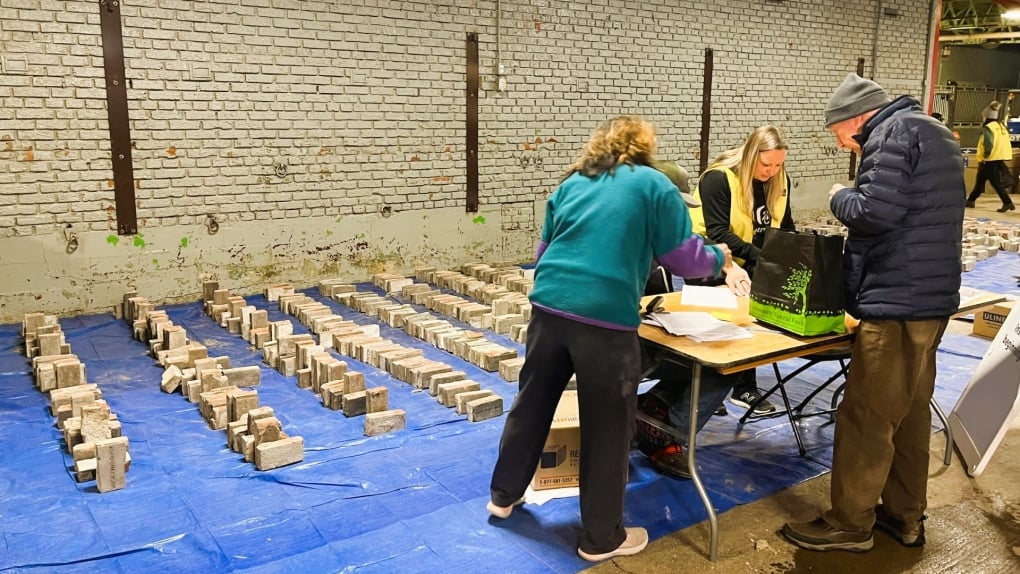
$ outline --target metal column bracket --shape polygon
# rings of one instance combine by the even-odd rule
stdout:
[[[711,120],[711,109],[712,87],[714,71],[714,54],[712,48],[705,49],[704,60],[702,104],[702,117],[700,137],[699,157],[699,173],[704,173],[707,168],[709,160],[709,147]]]
[[[121,23],[120,2],[116,0],[101,0],[99,6],[105,76],[105,81],[115,196],[115,205],[118,235],[134,235],[138,232],[137,224],[126,86],[124,56]]]
[[[466,202],[466,212],[472,213],[477,212],[479,207],[478,190],[478,110],[479,88],[478,38],[476,33],[468,33],[466,44],[466,61],[467,65],[466,92],[466,186],[467,193]]]

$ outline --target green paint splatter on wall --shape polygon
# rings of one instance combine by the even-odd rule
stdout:
[[[133,246],[140,248],[144,248],[146,244],[143,238],[143,235],[139,233],[134,236],[133,241]]]
[[[106,242],[111,245],[115,246],[119,244],[119,238],[117,235],[111,234],[106,238]]]
[[[336,223],[341,223],[343,218],[341,217],[337,217],[335,220]]]
[[[472,221],[473,223],[478,224],[484,224],[486,221],[485,217],[481,215],[477,215]]]
[[[159,269],[159,263],[158,259],[153,259],[152,262],[156,269]]]
[[[180,246],[184,248],[188,247],[189,243],[189,238],[187,237],[183,237],[180,242]]]
[[[332,231],[327,229],[326,231],[326,235],[329,236],[330,236],[334,233]]]

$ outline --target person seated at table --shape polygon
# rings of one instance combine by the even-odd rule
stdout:
[[[731,250],[735,262],[743,267],[751,277],[763,242],[765,230],[770,227],[795,231],[789,200],[790,180],[784,168],[789,145],[776,127],[765,125],[752,131],[741,146],[727,150],[718,156],[702,176],[694,195],[702,206],[690,209],[694,231],[706,235],[709,241],[727,245]],[[703,428],[711,413],[726,414],[723,401],[729,391],[731,403],[761,414],[776,411],[776,406],[760,398],[754,369],[730,375],[721,375],[709,369],[703,369],[697,429]],[[641,399],[639,410],[686,433],[689,419],[689,386],[692,378],[690,369],[670,364],[651,374],[649,378],[661,381]],[[667,439],[665,434],[638,420],[638,448],[647,455],[659,471],[675,477],[688,477],[683,446]],[[715,280],[684,279],[687,284],[718,285],[723,282]]]

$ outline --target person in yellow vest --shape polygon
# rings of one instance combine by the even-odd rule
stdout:
[[[714,243],[723,243],[729,246],[735,262],[745,269],[753,279],[753,272],[762,245],[765,229],[771,227],[791,231],[795,230],[789,199],[791,183],[785,169],[788,146],[785,138],[775,126],[767,125],[754,129],[741,146],[725,151],[716,158],[701,178],[694,195],[703,205],[691,210],[694,232],[701,234]],[[766,401],[761,401],[753,369],[745,372],[734,388],[730,401],[739,407],[749,408],[757,402],[755,412],[761,414],[775,411],[775,406]]]
[[[1009,136],[1006,127],[998,120],[1001,103],[993,100],[982,112],[984,125],[977,149],[976,158],[979,163],[974,187],[967,199],[966,207],[974,209],[976,200],[985,191],[985,184],[990,181],[1002,202],[1002,205],[996,212],[1014,211],[1015,207],[1009,195],[1013,183],[1011,174],[1005,162],[1012,158],[1012,150]]]
[[[750,274],[758,257],[766,228],[773,227],[793,231],[795,227],[789,204],[790,181],[784,168],[788,147],[785,139],[775,127],[767,125],[755,129],[741,146],[722,153],[702,176],[694,195],[690,210],[694,232],[707,238],[709,243],[724,244],[729,247],[734,261]],[[647,378],[660,381],[639,398],[639,410],[647,416],[672,426],[684,440],[688,441],[691,368],[664,361]],[[706,368],[702,372],[696,428],[699,432],[713,414],[727,414],[723,402],[728,394],[733,404],[746,408],[755,405],[755,412],[761,414],[776,411],[775,405],[763,400],[757,386],[754,369],[727,376]],[[635,446],[644,453],[657,471],[675,478],[690,478],[684,445],[655,426],[639,419],[636,425]],[[717,285],[722,281],[685,279],[685,284]],[[651,365],[651,359],[645,356],[642,365]],[[741,294],[747,294],[750,287],[748,283]]]

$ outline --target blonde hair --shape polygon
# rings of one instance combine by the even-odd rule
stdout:
[[[619,116],[604,122],[597,128],[583,148],[580,158],[569,167],[567,175],[577,172],[589,177],[595,177],[605,172],[613,173],[618,165],[624,164],[633,165],[651,165],[656,147],[655,129],[653,124],[637,116]]]
[[[753,177],[761,152],[790,149],[786,141],[776,126],[764,125],[753,130],[742,145],[723,152],[710,164],[709,169],[724,167],[734,171],[740,183],[739,200],[749,215],[753,211]],[[784,162],[776,174],[763,184],[766,194],[766,206],[773,219],[782,218],[785,214],[776,212],[776,202],[787,193],[787,175]]]

